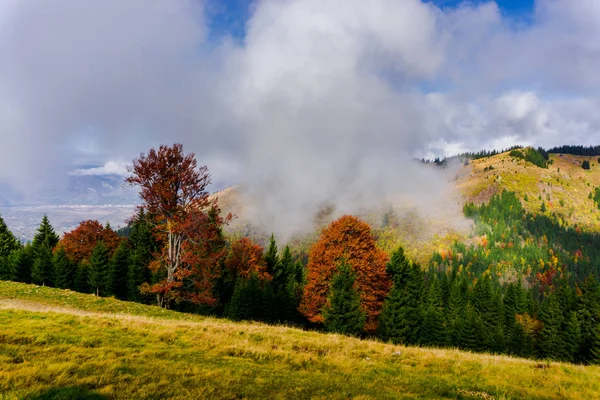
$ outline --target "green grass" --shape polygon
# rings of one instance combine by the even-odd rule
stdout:
[[[358,398],[363,399],[392,398],[581,399],[598,398],[600,393],[600,368],[534,361],[445,349],[408,348],[372,341],[253,323],[235,323],[219,319],[187,315],[110,299],[97,299],[93,296],[17,283],[0,282],[0,398],[39,398],[43,399],[108,398],[224,398]]]

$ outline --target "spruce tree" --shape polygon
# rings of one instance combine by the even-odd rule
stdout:
[[[419,343],[420,329],[423,319],[422,305],[423,289],[423,274],[418,264],[411,263],[404,255],[404,251],[401,246],[392,255],[387,267],[387,271],[391,276],[393,284],[387,298],[384,302],[379,319],[378,334],[383,340],[388,340],[395,343],[414,344]]]
[[[260,320],[263,316],[263,295],[258,276],[253,272],[248,279],[240,278],[237,279],[232,297],[225,308],[225,315],[232,320]]]
[[[4,257],[0,257],[0,280],[5,280],[10,281],[14,280],[12,268],[11,270],[10,258],[9,255]]]
[[[448,329],[449,343],[455,347],[461,347],[462,334],[467,318],[467,309],[469,293],[469,288],[466,279],[457,277],[451,282],[450,295],[448,303]]]
[[[264,256],[266,264],[266,269],[268,273],[272,276],[274,280],[278,280],[278,276],[282,271],[278,267],[279,261],[278,250],[274,235],[275,234],[271,234],[268,248]]]
[[[91,293],[91,288],[89,282],[89,265],[87,261],[83,261],[78,263],[76,267],[75,286],[76,291],[83,293]]]
[[[550,294],[548,298],[543,305],[540,316],[543,326],[539,334],[538,345],[538,353],[541,358],[561,359],[564,353],[564,346],[562,334],[563,318],[563,314],[559,303],[554,294]]]
[[[584,363],[591,363],[594,358],[592,351],[596,339],[597,327],[600,320],[600,286],[597,281],[595,275],[591,274],[584,280],[581,291],[581,295],[578,299],[579,305],[578,315],[580,323],[581,339],[579,350],[577,356],[577,361]]]
[[[0,214],[0,258],[5,258],[9,256],[12,251],[17,250],[21,247],[19,242],[8,228],[8,227],[3,219]]]
[[[106,294],[108,280],[109,264],[109,251],[101,240],[94,248],[90,258],[88,274],[88,282],[93,292],[98,296]]]
[[[36,233],[32,242],[34,247],[44,246],[52,251],[59,241],[59,236],[56,234],[47,217],[45,214],[42,219],[41,223]]]
[[[518,354],[523,343],[514,340],[519,339],[519,335],[517,332],[517,324],[516,319],[518,304],[518,297],[516,285],[510,282],[503,297],[504,327],[504,332],[506,339],[508,352],[512,354]]]
[[[14,280],[19,281],[17,282],[31,283],[31,270],[33,262],[33,250],[32,245],[28,244],[23,247],[19,249],[12,252],[9,258],[9,262],[12,275]]]
[[[483,324],[476,310],[472,306],[468,306],[464,314],[465,318],[463,322],[459,325],[458,338],[458,347],[465,350],[476,351],[480,351],[485,350],[484,341],[484,336],[485,336]]]
[[[68,258],[66,253],[64,249],[59,248],[54,255],[53,260],[54,269],[55,273],[55,286],[62,289],[75,289],[75,282],[77,269],[75,264]]]
[[[130,260],[128,268],[128,300],[149,302],[154,300],[141,294],[139,288],[144,283],[150,283],[152,278],[150,269],[148,267],[153,257],[153,253],[157,251],[156,242],[152,232],[152,228],[144,209],[140,209],[132,225],[129,240],[131,248],[130,255]]]
[[[563,344],[562,349],[563,353],[559,359],[570,362],[574,362],[581,343],[581,331],[576,311],[571,311],[568,316],[562,331],[562,340]]]
[[[492,291],[490,278],[481,277],[474,286],[473,295],[473,302],[474,309],[477,313],[482,324],[482,330],[483,347],[493,352],[502,352],[504,343],[500,325],[503,319],[500,319],[499,301]]]
[[[34,252],[35,256],[31,273],[33,283],[45,286],[52,286],[54,279],[54,272],[53,257],[50,249],[44,245],[34,247]]]
[[[589,356],[588,360],[587,360],[589,364],[600,364],[600,323],[597,323],[592,335],[592,340],[590,341]]]
[[[356,278],[350,266],[343,260],[338,266],[337,271],[332,280],[329,298],[327,303],[323,310],[324,326],[328,331],[343,334],[357,336],[361,333],[366,321],[366,315],[361,305],[360,296],[354,285]]]
[[[126,300],[128,295],[128,277],[129,255],[129,250],[125,242],[122,242],[117,249],[110,260],[108,279],[107,292],[121,300]]]
[[[428,292],[426,306],[424,313],[423,323],[421,329],[420,344],[427,346],[444,346],[447,342],[447,334],[442,304],[443,306],[443,296],[442,289],[435,276],[435,274],[431,280]]]

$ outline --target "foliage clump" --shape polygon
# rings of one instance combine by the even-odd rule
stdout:
[[[509,156],[515,158],[524,160],[533,164],[541,168],[548,168],[548,161],[549,157],[547,152],[540,148],[536,149],[529,147],[522,149],[515,149],[510,151]]]
[[[369,225],[355,217],[346,215],[331,223],[322,233],[318,241],[311,247],[307,269],[307,281],[304,290],[300,310],[310,321],[320,323],[324,321],[322,312],[330,292],[332,279],[337,272],[338,267],[344,259],[356,274],[356,285],[361,297],[361,303],[366,312],[367,318],[365,326],[365,331],[375,331],[382,304],[389,290],[390,284],[390,279],[386,272],[387,254],[376,247]]]

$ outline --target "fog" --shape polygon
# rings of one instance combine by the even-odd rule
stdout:
[[[211,170],[215,189],[237,184],[254,199],[253,217],[268,229],[281,230],[303,226],[321,206],[334,205],[339,212],[349,212],[408,197],[426,213],[440,212],[451,195],[451,176],[413,162],[413,158],[451,155],[460,151],[520,144],[549,146],[567,143],[597,144],[600,131],[599,101],[600,77],[600,3],[594,0],[538,0],[531,21],[519,21],[504,15],[494,2],[443,8],[416,0],[307,0],[255,1],[250,8],[242,38],[211,33],[214,3],[197,1],[107,0],[102,2],[16,0],[0,2],[0,185],[16,199],[39,198],[50,187],[67,191],[70,176],[124,174],[126,164],[140,153],[158,145],[180,142]]]

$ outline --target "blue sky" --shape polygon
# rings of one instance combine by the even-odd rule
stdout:
[[[207,13],[209,21],[210,33],[211,37],[219,37],[225,35],[230,35],[238,39],[244,38],[244,26],[246,21],[251,13],[251,8],[255,0],[209,0],[207,4]],[[532,14],[534,9],[534,0],[495,0],[504,16],[520,20],[530,20]],[[465,2],[464,0],[428,0],[425,2],[430,2],[442,8],[451,8],[456,7]],[[477,4],[489,2],[491,0],[470,0],[465,3]]]

